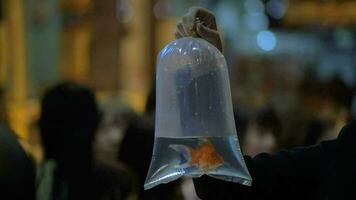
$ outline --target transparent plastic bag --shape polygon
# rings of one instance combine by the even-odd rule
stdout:
[[[149,189],[163,183],[167,183],[177,179],[182,176],[199,177],[205,174],[218,179],[250,185],[252,181],[240,150],[235,125],[232,106],[228,72],[224,56],[214,46],[202,39],[187,37],[173,41],[159,53],[156,72],[156,96],[155,137],[153,154],[149,171],[143,188]]]

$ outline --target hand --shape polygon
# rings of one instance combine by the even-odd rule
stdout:
[[[177,29],[175,33],[176,38],[187,37],[191,36],[192,37],[199,37],[206,40],[213,45],[222,52],[222,42],[220,34],[217,29],[215,17],[210,11],[200,7],[192,7],[186,15],[182,17],[182,19],[177,25]]]

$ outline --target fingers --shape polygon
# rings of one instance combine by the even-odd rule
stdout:
[[[195,23],[196,23],[194,18],[193,18],[188,15],[189,16],[185,16],[182,18],[182,22],[185,33],[190,36],[194,36],[196,35],[195,26],[196,28]]]
[[[182,19],[177,25],[176,36],[183,37],[187,37],[191,36],[195,37],[197,35],[196,31],[197,23],[202,23],[208,28],[216,30],[216,24],[214,15],[208,10],[200,7],[193,7],[189,9],[189,11]]]
[[[189,11],[187,15],[188,16],[194,19],[189,19],[197,22],[202,22],[204,26],[205,26],[211,29],[217,30],[217,27],[215,18],[214,14],[210,11],[206,9],[199,7],[192,7]]]
[[[219,32],[215,30],[211,29],[207,27],[201,23],[198,23],[197,26],[197,35],[206,40],[212,44],[219,49],[220,52],[222,52],[222,44]]]
[[[190,21],[188,17],[183,17],[181,21],[178,22],[175,33],[176,38],[187,37],[191,36],[196,37],[197,34],[196,34],[194,22]]]
[[[183,28],[183,24],[180,20],[180,22],[178,22],[177,26],[176,31],[181,37],[185,37],[189,36],[185,31],[184,26]]]
[[[215,18],[212,12],[206,9],[199,7],[192,7],[186,15],[182,19],[177,25],[177,28],[175,34],[176,38],[187,37],[200,37],[206,40],[212,44],[216,47],[222,52],[222,44],[219,32],[217,31],[217,27]]]
[[[176,39],[177,38],[178,39],[183,37],[178,31],[177,29],[174,33]]]
[[[206,38],[217,37],[215,36],[219,35],[218,31],[211,29],[201,23],[200,23],[198,24],[197,25],[197,32],[200,37]]]
[[[206,9],[201,7],[196,7],[194,6],[190,8],[188,12],[188,15],[193,15],[197,17],[212,17],[210,16],[214,17],[213,13],[210,11]]]

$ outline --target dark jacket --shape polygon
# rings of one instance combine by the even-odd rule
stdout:
[[[18,199],[35,200],[35,173],[34,164],[30,158],[27,155],[17,140],[15,134],[6,126],[0,123],[0,199],[16,200]]]
[[[351,122],[341,130],[339,137],[335,140],[322,142],[318,145],[297,148],[290,150],[284,150],[271,155],[263,153],[253,158],[245,157],[245,161],[253,180],[252,187],[243,186],[239,184],[222,181],[205,176],[194,180],[194,183],[198,196],[203,199],[235,199],[242,200],[247,199],[252,200],[259,199],[270,200],[268,199],[308,200],[329,199],[327,200],[346,199],[356,199],[356,149],[356,122]]]

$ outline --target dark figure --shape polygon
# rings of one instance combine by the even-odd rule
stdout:
[[[95,98],[93,92],[84,86],[77,83],[67,82],[59,85],[49,90],[45,95],[42,102],[41,116],[40,121],[40,131],[44,147],[45,155],[45,161],[43,165],[40,169],[40,181],[38,199],[71,199],[75,200],[80,199],[122,199],[127,196],[128,190],[125,186],[127,181],[124,176],[119,175],[113,170],[93,165],[92,146],[94,136],[99,120],[99,114]]]
[[[312,120],[307,123],[306,132],[306,134],[303,142],[303,146],[308,146],[313,145],[318,143],[320,138],[322,137],[325,132],[327,128],[327,123],[322,121],[323,120]]]
[[[306,133],[304,141],[306,145],[312,144],[316,144],[324,140],[329,140],[337,138],[339,131],[345,123],[351,119],[352,101],[353,89],[345,84],[341,79],[335,78],[325,83],[322,83],[311,78],[312,76],[308,75],[302,83],[300,90],[302,96],[301,100],[304,112],[307,113],[306,118],[310,118],[306,128]]]
[[[7,125],[6,109],[4,98],[4,93],[0,88],[0,191],[1,199],[6,199],[13,200],[22,199],[35,200],[35,170],[33,161],[29,158],[23,149],[20,145],[14,133],[9,129]]]
[[[18,142],[14,134],[8,129],[6,125],[0,123],[0,191],[1,199],[15,200],[22,199],[35,200],[35,170],[33,161],[29,158]]]
[[[235,106],[234,109],[234,114],[235,124],[237,131],[238,138],[241,144],[243,142],[245,138],[249,123],[251,119],[249,114],[246,110],[242,109],[239,107]]]
[[[248,125],[244,139],[241,144],[243,152],[247,155],[254,156],[258,154],[263,152],[267,153],[271,153],[278,149],[281,132],[281,127],[280,123],[279,118],[275,110],[270,106],[265,106],[257,111],[255,115],[251,119]]]
[[[138,200],[154,200],[181,199],[179,189],[180,183],[176,181],[156,187],[152,189],[145,191],[143,187],[150,164],[154,143],[154,122],[155,100],[155,87],[153,87],[149,95],[146,106],[146,111],[144,115],[138,118],[131,123],[126,131],[125,135],[121,144],[119,154],[119,159],[124,163],[136,173],[138,180]]]
[[[260,128],[260,132],[264,131],[268,131],[272,133],[272,134],[275,138],[279,138],[281,133],[281,124],[277,113],[273,107],[268,105],[260,109],[257,113],[255,119],[255,121],[258,127],[259,130]]]

